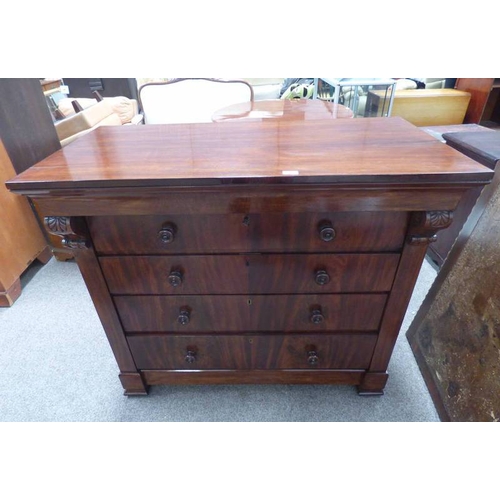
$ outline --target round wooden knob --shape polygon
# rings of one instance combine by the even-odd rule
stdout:
[[[324,317],[321,309],[314,309],[311,314],[311,316],[310,318],[312,323],[316,324],[320,324],[324,319]]]
[[[192,363],[196,361],[196,355],[195,351],[191,350],[187,350],[185,358],[185,361],[188,363]]]
[[[178,321],[181,325],[185,325],[189,323],[190,319],[190,312],[186,309],[181,309],[179,313],[178,320]]]
[[[311,350],[307,352],[308,360],[309,365],[315,366],[318,364],[319,360],[319,358],[316,350]]]
[[[325,285],[329,283],[330,282],[330,278],[328,274],[325,270],[318,270],[316,273],[315,278],[315,282],[319,285]]]
[[[182,284],[183,278],[182,273],[178,271],[171,271],[168,277],[168,282],[171,286],[176,287]]]
[[[319,225],[319,235],[321,240],[325,242],[329,242],[333,240],[335,238],[336,234],[335,230],[332,225],[330,221],[322,221]]]
[[[160,239],[161,243],[166,244],[172,243],[174,241],[175,237],[176,229],[174,225],[172,224],[165,224],[159,232],[158,235]]]

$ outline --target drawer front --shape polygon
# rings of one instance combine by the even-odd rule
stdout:
[[[173,333],[196,332],[224,333],[229,332],[263,332],[374,331],[378,329],[387,298],[386,294],[356,294],[338,295],[288,295],[268,296],[264,295],[172,296],[115,296],[114,300],[125,331],[130,332],[164,332]]]
[[[220,294],[336,293],[347,292],[385,292],[390,291],[399,260],[399,254],[298,254],[276,255],[265,255],[177,256],[139,256],[101,257],[100,262],[111,293],[120,295],[161,294],[183,295]]]
[[[333,212],[317,214],[307,213],[269,214],[191,215],[153,216],[98,216],[88,218],[88,223],[95,248],[100,255],[199,254],[245,252],[352,252],[375,251],[398,251],[402,248],[408,219],[406,212]]]
[[[211,370],[296,369],[368,369],[377,338],[377,334],[335,335],[286,335],[194,336],[172,336],[156,334],[157,335],[128,335],[128,341],[138,369],[147,370]]]

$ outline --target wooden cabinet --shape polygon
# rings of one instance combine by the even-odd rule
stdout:
[[[488,78],[480,79],[460,78],[456,80],[455,88],[471,93],[471,100],[467,112],[465,116],[464,123],[471,123],[500,126],[500,78]]]
[[[0,138],[9,156],[16,173],[20,173],[61,148],[52,117],[43,93],[43,88],[39,79],[33,78],[0,78]],[[61,247],[59,239],[46,234],[54,250],[54,254],[58,260],[66,260],[73,257],[67,250]],[[35,204],[35,210],[41,220],[44,214],[39,212]]]
[[[4,182],[14,176],[15,172],[9,157],[1,141],[0,142],[0,233],[1,237],[0,252],[0,307],[11,306],[21,293],[21,286],[20,277],[32,261],[38,258],[43,263],[47,262],[52,255],[27,199],[19,197],[7,190]]]
[[[451,225],[453,211],[466,191],[489,182],[493,173],[400,118],[369,118],[357,120],[324,121],[320,127],[312,121],[153,125],[137,128],[101,127],[7,183],[12,191],[30,196],[47,215],[44,222],[50,232],[61,236],[66,246],[73,251],[116,358],[126,395],[147,394],[148,385],[210,383],[337,383],[355,385],[361,395],[382,394],[388,377],[387,368],[429,242],[434,242],[436,231]]]

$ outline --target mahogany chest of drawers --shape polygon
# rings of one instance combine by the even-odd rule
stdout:
[[[146,394],[150,384],[242,383],[336,383],[356,385],[360,394],[383,394],[391,354],[428,245],[439,229],[450,226],[453,210],[466,190],[488,183],[493,173],[397,117],[330,121],[221,123],[99,128],[8,182],[10,190],[32,197],[46,214],[45,227],[72,249],[101,320],[120,370],[120,379],[127,395]]]

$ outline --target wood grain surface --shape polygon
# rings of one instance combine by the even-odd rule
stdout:
[[[216,370],[221,369],[253,370],[266,369],[337,369],[341,368],[362,369],[368,366],[376,339],[374,334],[353,335],[306,335],[192,336],[147,335],[129,336],[128,340],[136,363],[140,369]],[[310,351],[314,351],[317,358],[313,366],[310,362]],[[186,359],[188,351],[192,353],[190,358]]]
[[[112,294],[124,295],[157,294],[179,295],[194,294],[284,294],[358,292],[385,292],[391,289],[396,270],[399,262],[399,254],[302,254],[286,255],[274,254],[272,255],[252,255],[174,256],[100,257],[100,263]],[[178,280],[168,280],[170,276],[177,277],[172,273],[177,273]]]
[[[386,301],[386,294],[344,294],[340,295],[247,295],[177,296],[148,295],[144,296],[115,296],[114,300],[124,329],[128,332],[205,332],[209,333],[242,332],[310,332],[341,331],[374,331],[378,329]],[[182,310],[189,310],[190,321],[186,324],[181,324],[178,319]],[[312,320],[312,315],[315,310],[321,310],[324,320],[316,324]]]
[[[10,189],[17,190],[78,187],[161,186],[177,185],[182,186],[265,183],[282,184],[331,182],[336,183],[420,183],[483,182],[491,179],[491,171],[481,166],[400,118],[395,117],[342,120],[242,122],[143,126],[139,127],[100,127],[47,158],[9,182]]]
[[[223,215],[206,215],[202,206],[196,215],[175,214],[155,216],[89,217],[89,226],[96,249],[101,255],[120,254],[202,254],[240,252],[332,252],[399,251],[403,245],[408,218],[406,212],[375,212],[257,213],[253,212]],[[175,237],[166,245],[159,236],[159,232],[165,224],[175,225]],[[322,222],[329,222],[336,233],[331,241],[322,241],[319,227]]]
[[[0,306],[10,306],[21,293],[20,277],[32,261],[36,259],[48,247],[35,215],[27,199],[15,195],[6,189],[4,182],[15,174],[14,168],[7,152],[0,139],[0,205],[1,209],[0,226]]]

